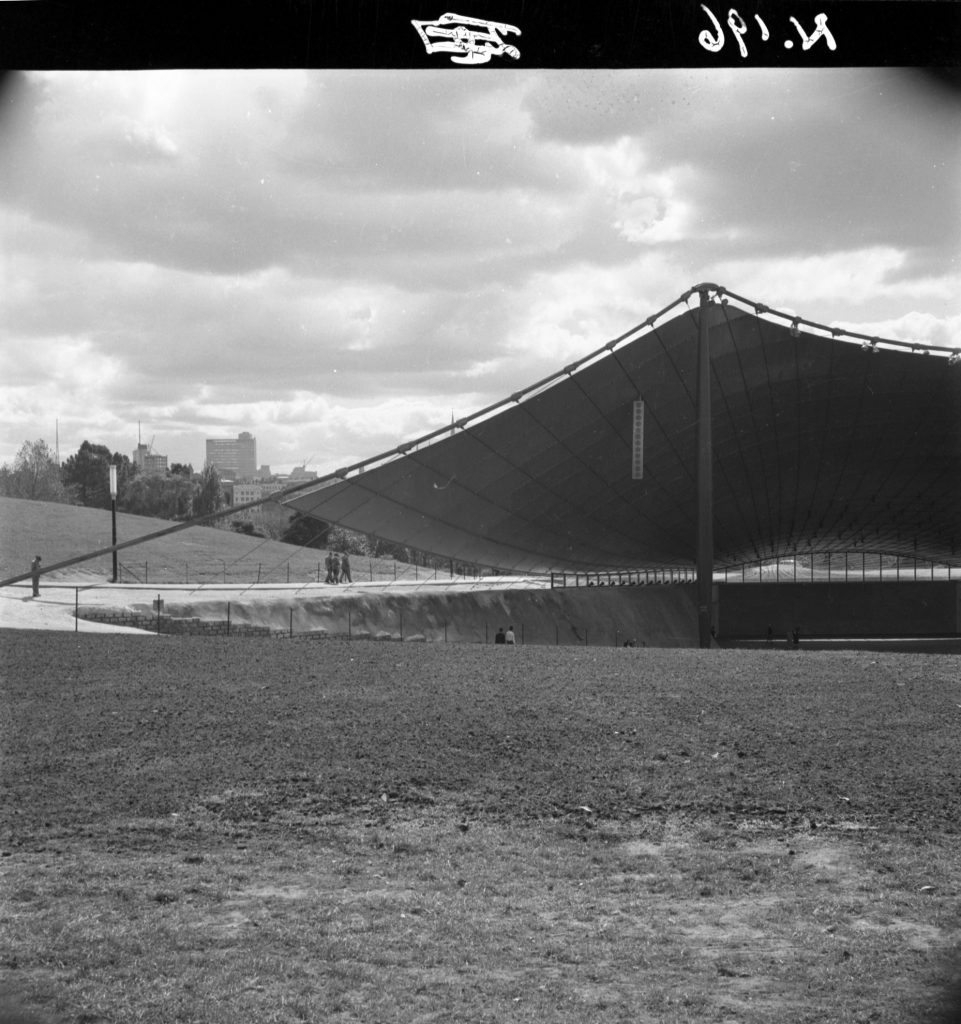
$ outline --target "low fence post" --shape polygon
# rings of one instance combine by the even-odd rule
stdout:
[[[79,588],[75,588],[75,632],[78,632],[79,628]]]
[[[157,613],[157,633],[159,636],[161,629],[161,598],[158,592],[156,601]]]
[[[293,636],[293,611],[292,607],[289,611],[289,634],[292,639]],[[288,569],[289,571],[289,564]]]
[[[231,626],[231,604],[228,600],[226,609],[227,615],[227,636],[230,636]]]

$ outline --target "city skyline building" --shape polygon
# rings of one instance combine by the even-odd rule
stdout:
[[[257,474],[256,438],[245,430],[235,438],[214,438],[206,440],[206,453],[205,464],[216,468],[223,477],[231,479],[253,479]]]
[[[168,456],[154,453],[150,445],[139,443],[133,454],[133,462],[141,472],[147,475],[165,475],[168,468]]]

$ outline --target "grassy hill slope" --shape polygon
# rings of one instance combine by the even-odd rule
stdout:
[[[257,582],[286,582],[289,569],[290,581],[316,580],[319,566],[323,579],[325,550],[298,547],[260,538],[244,536],[222,528],[199,526],[122,550],[118,555],[123,582]],[[4,578],[28,571],[34,555],[39,554],[46,566],[112,545],[110,510],[0,497],[0,577]],[[392,561],[351,556],[353,580],[384,579],[413,575],[415,567]],[[120,543],[173,526],[172,521],[117,513],[117,536]],[[72,577],[87,575],[109,578],[112,573],[112,557],[108,554],[63,570]]]

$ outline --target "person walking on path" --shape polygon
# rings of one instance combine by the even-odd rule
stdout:
[[[496,635],[495,633],[494,644],[506,644],[506,638],[504,630],[502,626],[499,626]]]
[[[515,645],[515,634],[513,630],[513,626],[509,625],[505,635],[505,641],[507,645]]]
[[[334,568],[333,564],[334,558],[333,552],[328,551],[325,559],[326,577],[325,583],[330,584],[335,583],[334,576]]]
[[[39,584],[40,574],[41,556],[36,555],[31,564],[32,582],[32,597],[40,597],[40,589]]]
[[[348,554],[345,552],[341,554],[340,561],[340,578],[342,582],[352,583],[351,570]]]

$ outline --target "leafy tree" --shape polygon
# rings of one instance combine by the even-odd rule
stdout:
[[[299,512],[295,512],[281,538],[282,542],[302,547],[325,548],[328,542],[328,534],[330,530],[330,523],[311,517]]]
[[[329,531],[326,543],[337,551],[360,555],[369,555],[368,539],[366,535],[337,526],[332,526]]]
[[[109,465],[116,465],[118,472],[118,497],[122,500],[127,486],[137,473],[137,468],[128,457],[110,451],[106,446],[91,443],[85,439],[76,455],[70,457],[62,466],[61,479],[78,503],[89,507],[110,508],[111,502],[109,483]]]
[[[140,515],[146,515],[169,519],[183,520],[190,517],[197,485],[191,480],[178,475],[168,477],[154,474],[138,476],[128,483],[124,491],[122,507],[125,511]]]
[[[24,442],[15,459],[12,469],[5,464],[0,470],[0,492],[6,496],[57,502],[68,502],[69,498],[61,481],[60,470],[46,442],[40,439],[31,442]]]
[[[230,522],[231,528],[236,532],[242,535],[261,538],[265,536],[262,532],[257,531],[253,522],[248,520],[235,521]]]
[[[289,525],[291,514],[290,510],[275,501],[267,501],[263,504],[248,511],[250,519],[259,535],[275,540],[282,540],[283,536]]]
[[[200,475],[197,488],[193,498],[193,513],[194,517],[204,516],[220,510],[224,504],[224,497],[222,483],[217,469],[212,465],[207,465]]]
[[[190,480],[193,476],[193,469],[192,464],[173,463],[168,469],[168,475],[185,477]]]

